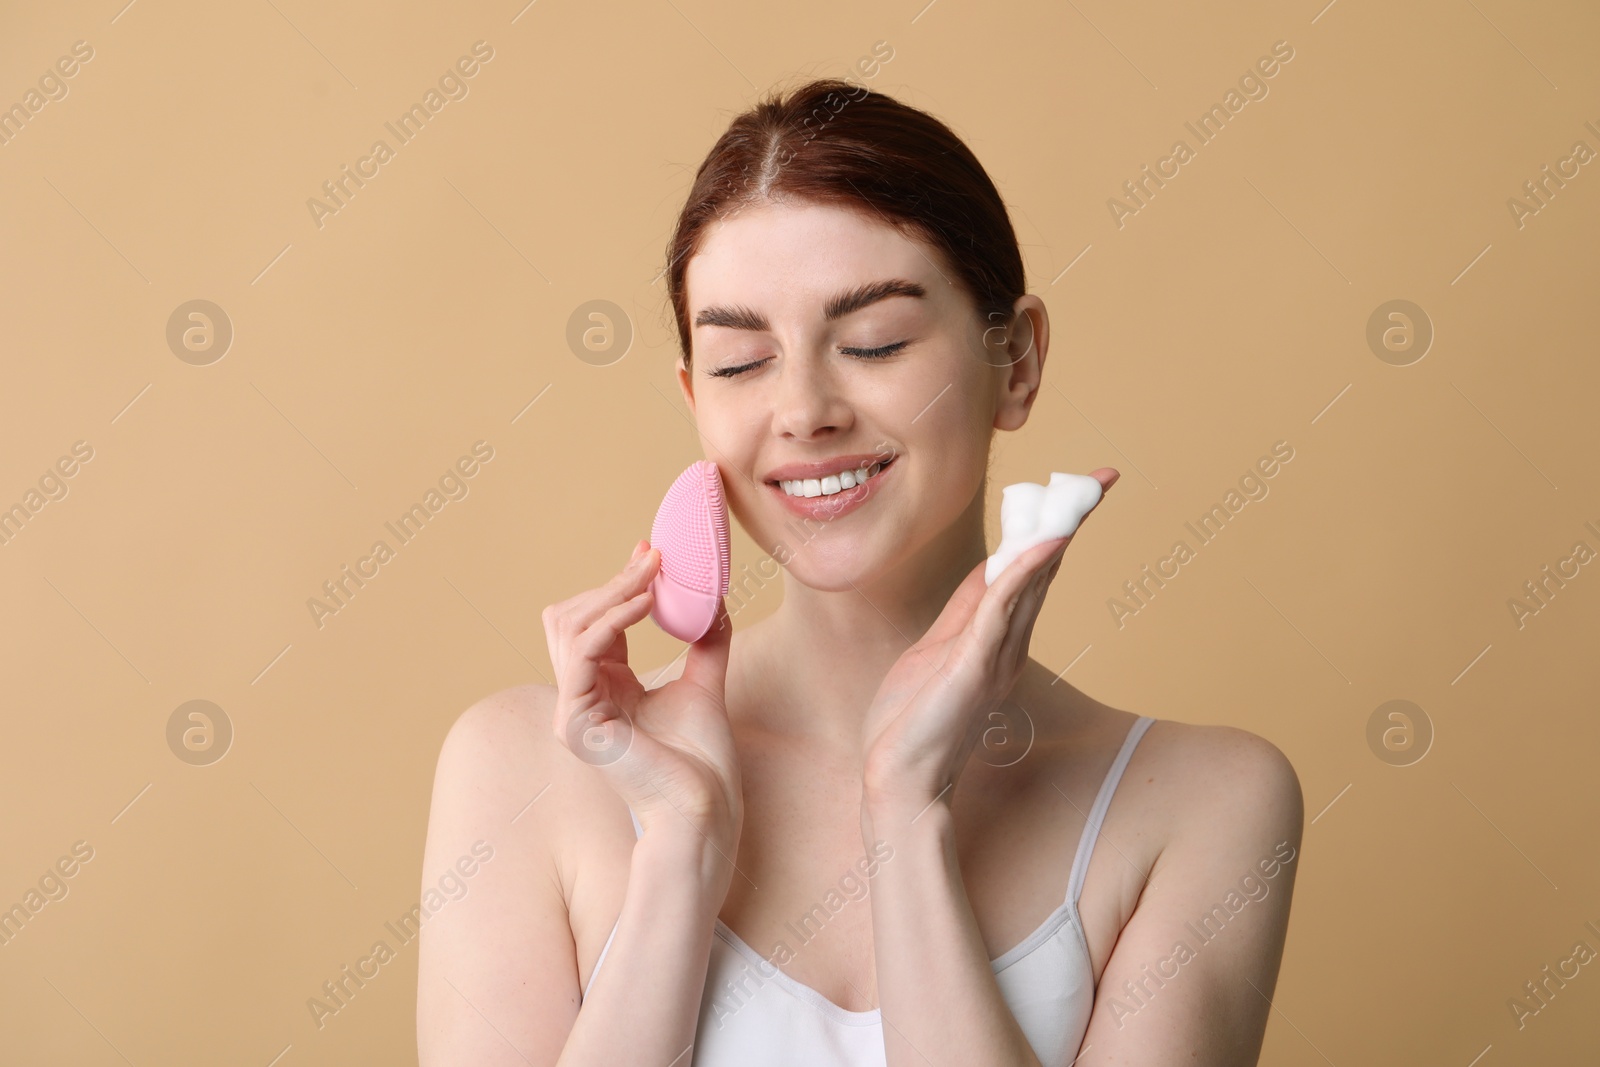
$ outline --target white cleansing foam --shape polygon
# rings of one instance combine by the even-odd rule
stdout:
[[[1002,491],[1001,514],[1002,539],[994,554],[988,558],[985,573],[986,586],[991,584],[1015,558],[1035,545],[1074,534],[1083,519],[1101,499],[1103,492],[1100,482],[1091,476],[1053,472],[1047,485],[1025,482],[1005,486]]]

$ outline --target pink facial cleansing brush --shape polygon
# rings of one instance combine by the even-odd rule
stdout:
[[[660,569],[651,584],[654,593],[651,616],[664,631],[686,642],[695,642],[708,632],[717,615],[719,604],[729,590],[730,566],[729,521],[720,473],[715,463],[701,459],[685,470],[668,489],[651,528],[650,543],[661,552]]]

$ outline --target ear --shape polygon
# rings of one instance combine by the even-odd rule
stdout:
[[[1018,298],[1014,305],[1011,320],[1004,328],[992,327],[985,333],[985,352],[997,375],[995,429],[1017,430],[1026,422],[1039,389],[1049,340],[1048,315],[1042,300],[1030,293]]]
[[[680,356],[677,362],[675,370],[678,384],[692,418],[695,414],[695,402],[693,392],[693,382],[692,375],[685,365],[684,357]]]

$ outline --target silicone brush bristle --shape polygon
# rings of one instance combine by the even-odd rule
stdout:
[[[652,525],[650,541],[661,553],[661,571],[665,576],[687,589],[719,597],[727,595],[730,577],[727,563],[730,547],[728,515],[719,470],[713,462],[702,460],[693,464],[680,475],[669,489]]]
[[[729,519],[719,470],[714,464],[708,463],[707,493],[715,542],[716,580],[711,591],[720,598],[728,595],[730,580],[730,538]]]

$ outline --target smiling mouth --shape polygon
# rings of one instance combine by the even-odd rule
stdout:
[[[787,496],[801,498],[833,496],[850,490],[876,477],[891,466],[899,458],[897,453],[886,461],[873,463],[858,469],[842,471],[823,478],[768,481],[769,485],[779,489]]]

